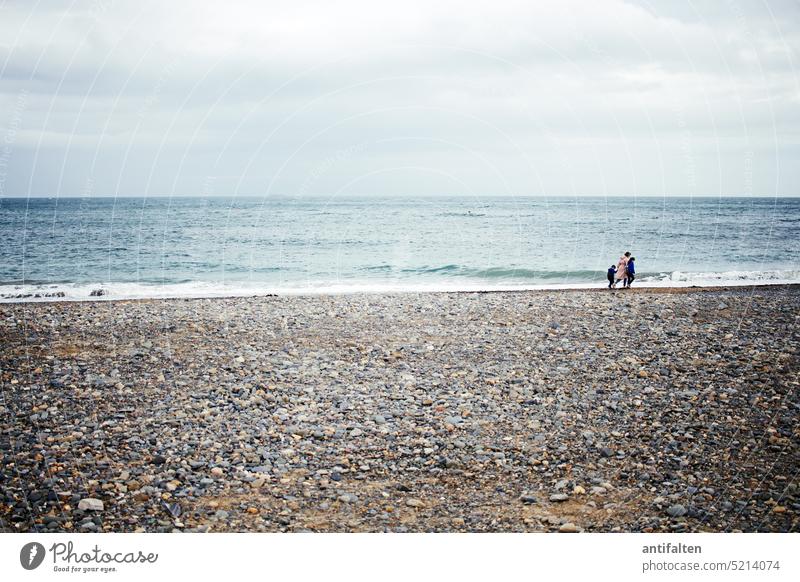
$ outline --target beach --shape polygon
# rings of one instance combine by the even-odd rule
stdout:
[[[575,532],[798,531],[798,490],[800,285],[766,287],[370,294],[0,304],[0,455],[0,531],[134,532],[208,531]]]

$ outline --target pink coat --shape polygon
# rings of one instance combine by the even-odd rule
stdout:
[[[615,276],[615,280],[619,281],[620,280],[627,278],[627,270],[628,258],[623,255],[619,260],[617,266],[617,270]]]

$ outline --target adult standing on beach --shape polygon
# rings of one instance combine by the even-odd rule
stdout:
[[[617,283],[622,280],[624,286],[627,279],[627,267],[629,258],[631,254],[630,252],[625,252],[618,261],[617,266],[613,288],[616,288]]]

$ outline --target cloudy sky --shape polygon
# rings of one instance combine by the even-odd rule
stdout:
[[[0,3],[0,196],[275,195],[636,195],[641,196],[800,195],[800,4],[796,1],[686,1],[490,2],[407,0],[403,2],[313,1],[26,1]]]

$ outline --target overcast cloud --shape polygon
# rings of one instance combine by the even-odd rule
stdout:
[[[273,195],[673,195],[708,196],[731,195],[791,196],[800,194],[800,8],[799,2],[694,1],[634,2],[430,2],[225,1],[37,2],[3,2],[0,14],[0,196]]]

